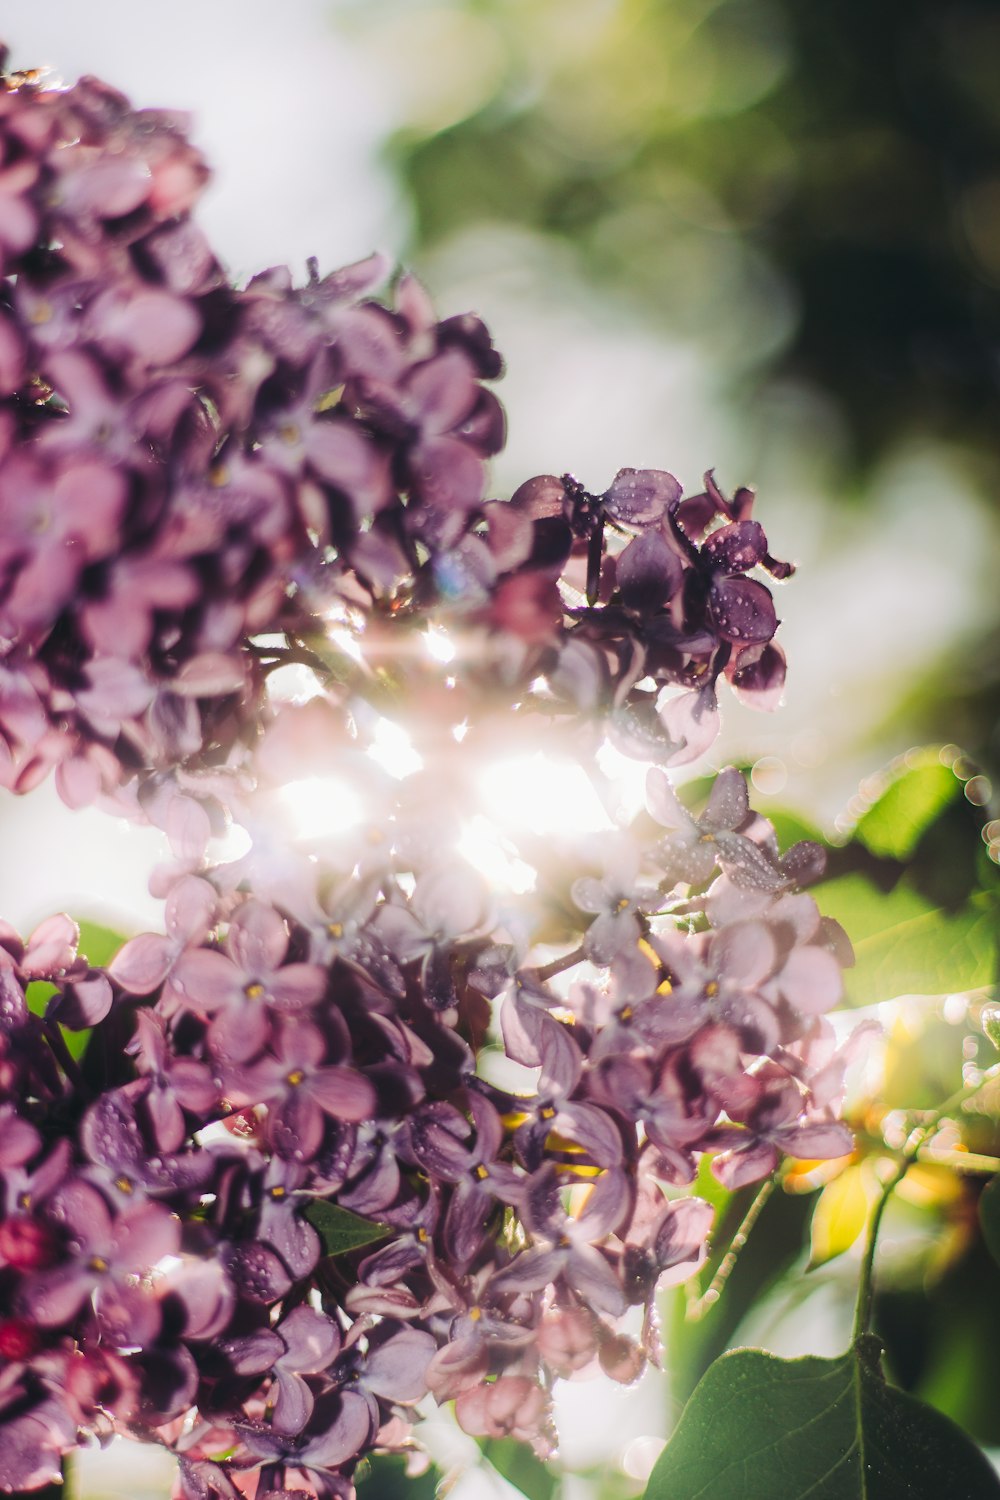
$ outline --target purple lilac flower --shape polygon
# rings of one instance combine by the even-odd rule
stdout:
[[[570,476],[529,479],[508,501],[487,498],[487,462],[504,442],[504,413],[486,384],[502,372],[487,331],[474,314],[440,321],[411,277],[377,300],[388,267],[380,257],[299,284],[281,267],[233,288],[190,213],[208,175],[178,115],[139,110],[95,79],[59,91],[11,78],[0,94],[0,782],[23,793],[51,771],[70,805],[96,800],[165,831],[173,858],[154,878],[165,903],[164,932],[133,937],[105,969],[89,965],[69,917],[42,922],[27,942],[0,926],[0,1381],[0,1489],[17,1493],[49,1482],[80,1435],[129,1430],[176,1453],[181,1493],[197,1498],[310,1491],[347,1500],[364,1454],[405,1443],[424,1393],[452,1401],[466,1431],[553,1448],[551,1382],[594,1362],[626,1382],[655,1354],[655,1289],[703,1263],[713,1215],[707,1202],[663,1193],[690,1184],[703,1157],[730,1187],[767,1175],[785,1154],[840,1155],[851,1143],[836,1115],[845,1058],[832,1055],[823,1015],[838,999],[850,945],[798,888],[820,870],[815,845],[781,852],[734,770],[723,771],[700,815],[682,808],[663,769],[693,759],[716,736],[721,679],[759,706],[773,706],[785,674],[767,575],[783,579],[744,489],[727,499],[710,474],[691,499],[666,470],[623,468],[599,495]],[[589,867],[569,843],[536,851],[539,902],[505,911],[455,850],[478,746],[501,747],[524,720],[584,754],[606,733],[629,754],[656,762],[647,787],[653,839],[623,830]],[[318,835],[298,851],[259,806],[301,771],[301,739],[314,739],[315,771],[362,783],[374,806],[338,848]],[[366,755],[379,715],[409,719],[426,771],[396,785]],[[279,708],[269,686],[290,661],[311,673],[319,707]],[[232,817],[256,836],[249,855],[213,867],[205,850]],[[485,1058],[499,1044],[524,1071],[519,1089],[490,1083]],[[427,626],[449,632],[453,660],[436,664],[424,649]],[[56,991],[39,1017],[26,993],[40,979]],[[645,1308],[642,1341],[624,1331],[629,1306]],[[80,1065],[61,1029],[90,1030]],[[550,962],[553,921],[566,957]]]

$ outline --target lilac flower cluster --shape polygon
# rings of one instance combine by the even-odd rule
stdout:
[[[438,321],[418,284],[405,276],[379,301],[380,258],[298,285],[280,268],[233,288],[190,214],[207,173],[178,115],[140,110],[93,78],[61,91],[15,76],[0,83],[0,783],[21,793],[53,769],[66,801],[110,800],[166,829],[176,858],[155,877],[165,929],[128,940],[105,970],[88,965],[68,917],[47,920],[26,941],[0,926],[0,1491],[27,1492],[58,1478],[62,1456],[86,1437],[125,1433],[171,1450],[183,1500],[304,1492],[347,1500],[364,1454],[406,1448],[420,1401],[452,1402],[467,1432],[553,1447],[552,1384],[592,1366],[628,1383],[657,1355],[654,1294],[702,1265],[714,1214],[690,1189],[704,1158],[728,1189],[764,1180],[786,1156],[838,1157],[852,1145],[836,1115],[845,1067],[824,1014],[838,1001],[850,944],[801,889],[822,872],[822,850],[805,843],[782,854],[735,769],[723,771],[697,817],[678,800],[664,768],[695,759],[716,736],[718,680],[771,707],[784,679],[771,594],[754,570],[783,578],[743,489],[729,500],[713,481],[688,500],[666,471],[623,469],[600,495],[567,476],[530,479],[507,501],[487,498],[486,463],[504,441],[503,411],[486,384],[502,370],[485,327],[472,315]],[[524,900],[499,898],[457,852],[479,750],[516,742],[522,722],[585,755],[606,734],[626,754],[651,761],[644,814],[594,847],[571,836],[521,850],[538,884]],[[315,769],[367,791],[370,817],[341,838],[296,849],[261,810],[276,788]],[[383,712],[409,728],[424,771],[396,782],[369,755]],[[232,816],[252,832],[250,851],[231,863],[208,863],[208,836]],[[287,666],[310,675],[311,702],[282,707],[272,684]]]
[[[56,917],[23,944],[8,930],[0,947],[0,1353],[0,1490],[26,1491],[51,1479],[80,1431],[126,1433],[163,1444],[178,1456],[180,1495],[234,1497],[259,1470],[259,1493],[302,1484],[318,1495],[347,1496],[361,1455],[406,1445],[416,1402],[454,1401],[459,1422],[473,1435],[518,1435],[544,1455],[552,1447],[551,1384],[591,1365],[629,1382],[656,1353],[655,1289],[691,1275],[705,1257],[713,1209],[687,1192],[704,1153],[729,1188],[763,1179],[785,1154],[815,1158],[848,1153],[851,1135],[834,1117],[845,1065],[822,1015],[838,1000],[850,947],[797,884],[822,870],[821,850],[802,844],[781,857],[769,825],[750,812],[742,776],[723,771],[700,818],[686,811],[659,768],[648,773],[647,811],[581,876],[578,847],[519,910],[502,910],[472,869],[414,839],[402,793],[385,809],[388,832],[360,878],[354,849],[288,858],[255,895],[248,860],[180,875],[168,894],[165,932],[131,938],[104,972],[77,956],[74,924]],[[537,940],[547,901],[570,888],[569,951],[543,964]],[[522,1082],[498,1081],[487,1066],[499,1042]],[[83,1058],[75,1061],[66,1040],[92,1026]]]
[[[747,490],[727,501],[709,475],[705,493],[682,502],[678,482],[664,471],[624,469],[596,496],[568,477],[532,479],[507,502],[487,499],[485,461],[503,445],[504,413],[484,383],[502,371],[485,327],[472,314],[438,321],[419,285],[404,275],[384,303],[371,295],[387,274],[379,256],[299,286],[279,267],[234,288],[190,212],[209,174],[177,114],[141,109],[93,78],[63,90],[11,76],[0,82],[0,782],[23,792],[56,767],[60,792],[72,806],[110,795],[163,823],[162,776],[236,767],[266,721],[267,677],[290,660],[310,662],[339,702],[375,689],[372,657],[389,656],[394,698],[421,692],[420,674],[410,680],[400,640],[434,620],[461,628],[466,644],[452,668],[458,697],[603,718],[628,753],[670,764],[693,758],[715,737],[718,678],[766,707],[780,691],[784,670],[770,593],[749,571],[790,572],[771,558]],[[332,650],[326,628],[333,617],[367,642],[364,665]]]

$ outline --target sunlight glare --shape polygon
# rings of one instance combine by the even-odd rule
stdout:
[[[506,889],[515,894],[523,894],[534,889],[536,882],[536,872],[513,852],[509,843],[491,821],[482,814],[477,814],[463,826],[461,836],[456,846],[458,852],[497,889]]]
[[[363,657],[361,646],[357,638],[348,628],[336,627],[328,630],[327,634],[330,641],[348,656],[358,663],[362,663]]]
[[[243,858],[253,846],[253,841],[249,831],[241,824],[231,820],[222,834],[212,838],[208,846],[208,856],[213,864],[227,864]]]
[[[645,807],[645,786],[650,764],[624,755],[608,740],[603,740],[595,758],[600,769],[609,779],[617,799],[616,814],[620,821],[628,824]]]
[[[423,759],[414,748],[409,735],[401,726],[385,718],[379,718],[375,724],[372,743],[366,753],[392,776],[399,781],[423,768]]]
[[[456,657],[456,646],[446,631],[439,626],[429,625],[424,636],[424,643],[429,655],[435,660],[443,664],[450,662]]]
[[[294,662],[286,664],[278,668],[269,675],[267,686],[269,698],[273,701],[302,704],[323,693],[323,689],[314,671],[303,663]]]
[[[478,778],[483,800],[500,825],[539,834],[573,834],[608,831],[615,827],[581,764],[536,752],[495,763],[485,768]]]
[[[288,783],[281,788],[278,796],[288,817],[292,836],[301,839],[331,837],[348,831],[360,822],[364,814],[362,803],[356,792],[343,781],[322,776],[309,776]]]

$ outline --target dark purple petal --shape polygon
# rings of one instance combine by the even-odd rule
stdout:
[[[311,1417],[314,1407],[314,1396],[308,1384],[297,1374],[290,1370],[278,1367],[275,1372],[276,1381],[271,1393],[273,1408],[271,1418],[273,1428],[278,1432],[289,1435],[300,1433]]]
[[[727,573],[742,573],[763,562],[767,554],[767,540],[762,528],[756,521],[743,520],[718,528],[705,541],[701,550],[714,566]]]
[[[683,564],[659,528],[650,528],[631,541],[615,560],[616,577],[623,601],[628,608],[644,613],[659,609],[672,598],[680,586],[683,575]]]
[[[631,526],[646,526],[657,522],[669,507],[680,499],[681,486],[674,476],[665,471],[652,469],[642,470],[626,468],[620,470],[603,496],[606,512],[615,520]]]
[[[720,634],[729,641],[740,644],[770,641],[777,627],[777,619],[770,593],[763,585],[741,577],[725,577],[714,580],[710,593],[713,615]]]

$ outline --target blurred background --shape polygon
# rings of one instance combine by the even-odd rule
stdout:
[[[143,104],[189,108],[215,176],[200,218],[235,276],[316,254],[323,270],[383,248],[419,272],[443,315],[473,308],[485,318],[508,362],[502,388],[511,437],[493,472],[500,496],[533,473],[570,471],[598,492],[622,465],[671,468],[691,493],[711,466],[725,489],[755,483],[772,551],[800,569],[776,594],[789,670],[785,707],[772,717],[725,708],[726,736],[712,760],[753,766],[758,807],[783,809],[830,832],[862,780],[873,797],[880,765],[922,743],[962,747],[967,800],[997,819],[1000,601],[1000,11],[991,0],[839,0],[835,6],[763,0],[297,0],[279,19],[270,0],[176,0],[160,9],[118,0],[4,0],[3,23],[15,66],[49,65],[65,81],[94,71]],[[898,1299],[884,1315],[898,1327],[897,1374],[996,1445],[1000,1431],[963,1391],[996,1374],[996,1314],[961,1301],[958,1286],[983,1247],[957,1234],[970,1205],[940,1180],[901,1222]],[[8,856],[0,873],[0,910],[25,929],[59,904],[128,930],[160,918],[141,892],[152,836],[59,808],[47,787],[0,813]],[[707,1349],[737,1335],[737,1314],[703,1335],[678,1333],[673,1381],[610,1393],[604,1381],[568,1393],[565,1494],[594,1493],[584,1469],[612,1465],[601,1495],[634,1494]],[[783,1352],[842,1346],[852,1269],[813,1274],[806,1318],[793,1298],[760,1305],[760,1287],[801,1256],[812,1199],[786,1195],[743,1295],[756,1320],[738,1330]],[[947,1055],[961,1072],[965,1011],[944,1006],[891,1017],[925,1062],[896,1093],[928,1091],[927,1066]],[[29,858],[43,838],[65,851],[56,891],[50,862]],[[942,1313],[928,1326],[926,1290],[936,1275]]]

